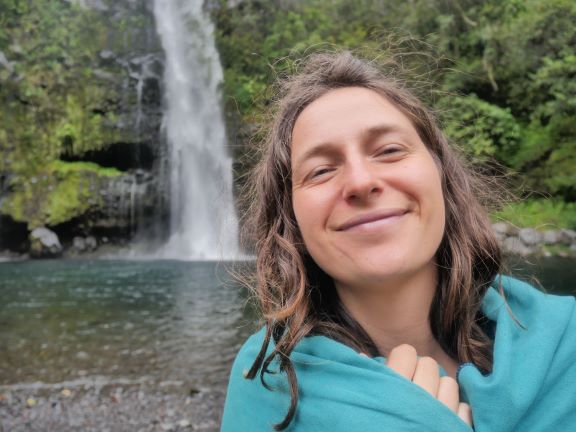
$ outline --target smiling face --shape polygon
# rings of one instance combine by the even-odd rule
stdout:
[[[385,98],[373,91],[358,87],[348,87],[329,91],[306,107],[298,117],[293,130],[291,153],[293,184],[293,209],[307,250],[316,263],[341,287],[377,287],[430,270],[435,266],[434,257],[444,234],[445,212],[440,173],[437,165],[409,119]]]

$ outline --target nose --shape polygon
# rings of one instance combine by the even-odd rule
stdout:
[[[345,167],[345,174],[343,178],[344,184],[342,190],[344,199],[350,202],[361,202],[369,200],[373,197],[379,195],[383,190],[383,183],[374,165],[364,160],[358,160],[356,161],[348,161]]]

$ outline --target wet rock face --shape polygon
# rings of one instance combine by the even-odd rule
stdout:
[[[108,69],[115,69],[119,71],[110,81],[116,88],[117,99],[112,102],[117,118],[114,127],[122,132],[122,136],[128,141],[157,143],[162,117],[162,79],[164,67],[163,55],[160,51],[142,54],[132,53],[120,57],[115,53],[108,51],[104,55],[112,57],[103,59],[103,63],[113,63]]]
[[[90,216],[90,225],[97,228],[118,228],[133,231],[140,226],[152,224],[158,215],[158,200],[162,193],[158,179],[153,173],[143,170],[135,170],[131,173],[112,178],[98,191],[103,203],[101,210]]]

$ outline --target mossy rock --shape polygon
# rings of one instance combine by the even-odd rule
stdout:
[[[102,201],[99,191],[108,178],[122,174],[117,169],[103,168],[93,163],[53,161],[29,177],[15,177],[11,183],[11,192],[2,203],[0,212],[9,216],[16,221],[27,223],[30,230],[42,226],[54,226],[68,221],[102,205]]]

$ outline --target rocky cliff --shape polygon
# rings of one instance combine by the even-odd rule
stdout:
[[[95,237],[99,243],[105,240],[121,243],[162,220],[166,213],[160,174],[164,168],[160,135],[163,56],[156,32],[150,2],[134,0],[99,0],[65,1],[34,0],[27,2],[0,0],[2,23],[0,30],[0,143],[0,249],[27,252],[35,241],[30,235],[35,228],[47,228],[58,235],[65,247],[82,243],[75,238]]]

